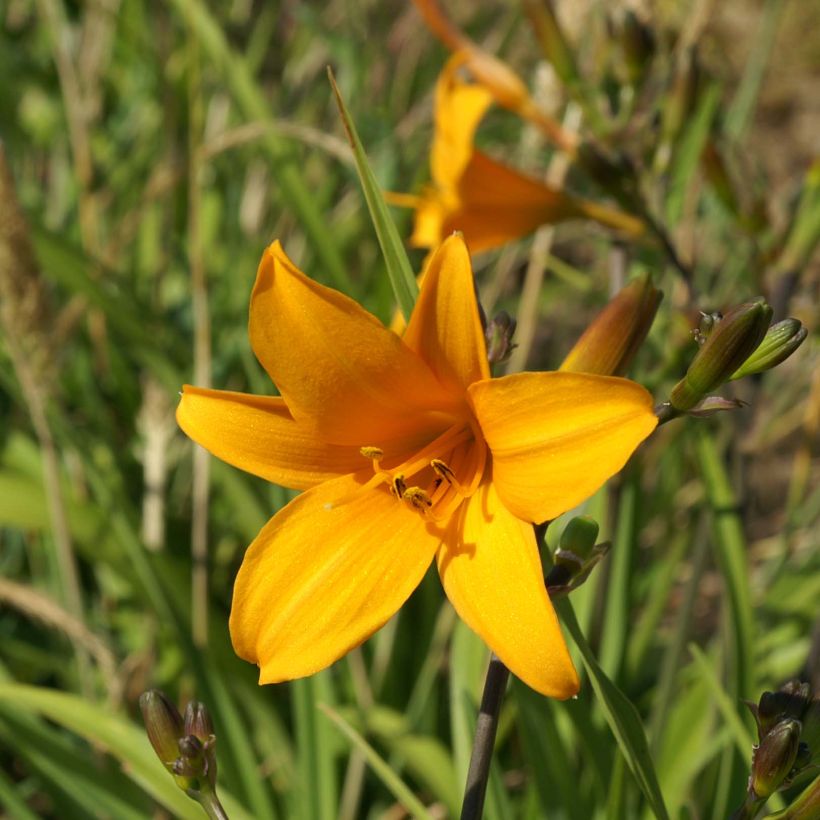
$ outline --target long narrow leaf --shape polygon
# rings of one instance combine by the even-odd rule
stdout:
[[[649,805],[658,820],[670,820],[660,789],[643,727],[635,707],[621,691],[606,675],[598,663],[581,630],[570,602],[565,599],[555,602],[561,617],[581,653],[584,663],[608,724],[630,768],[646,798]]]
[[[353,151],[357,169],[371,217],[384,257],[387,270],[399,307],[405,318],[409,320],[418,292],[418,287],[398,231],[390,214],[382,192],[369,165],[367,158],[353,122],[341,96],[332,71],[328,69],[329,80],[333,89],[346,132]]]

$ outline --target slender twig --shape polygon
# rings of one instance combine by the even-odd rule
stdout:
[[[482,815],[490,767],[502,701],[509,675],[507,667],[493,654],[489,664],[476,727],[461,813],[461,820],[479,820]]]

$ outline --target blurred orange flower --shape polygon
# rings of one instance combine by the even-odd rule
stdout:
[[[229,463],[284,486],[306,490],[271,519],[248,549],[235,584],[230,630],[237,654],[260,666],[262,684],[304,676],[328,666],[383,625],[412,593],[435,558],[446,594],[458,612],[520,679],[544,695],[565,698],[577,692],[578,680],[547,593],[531,523],[551,519],[580,503],[621,467],[657,423],[647,390],[625,379],[568,373],[523,373],[491,380],[467,247],[460,236],[453,236],[431,257],[415,309],[401,338],[352,300],[305,277],[275,242],[262,257],[250,307],[250,338],[255,353],[279,389],[281,397],[261,397],[186,386],[176,415],[181,428],[193,439]]]
[[[527,235],[543,224],[578,218],[588,218],[635,235],[644,231],[641,221],[620,211],[577,197],[521,173],[489,157],[474,146],[474,136],[479,123],[495,100],[495,94],[483,84],[470,83],[459,77],[459,70],[468,58],[461,51],[452,56],[441,73],[436,87],[434,136],[431,151],[432,183],[419,196],[391,194],[387,198],[394,204],[415,208],[415,225],[410,241],[415,247],[435,248],[453,231],[461,231],[472,253],[487,250]]]

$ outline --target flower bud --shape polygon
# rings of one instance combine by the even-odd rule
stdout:
[[[203,742],[207,742],[214,733],[213,724],[209,713],[206,706],[202,703],[197,701],[192,701],[187,704],[184,716],[184,734],[194,736]]]
[[[559,539],[559,545],[553,557],[554,563],[546,578],[546,582],[552,597],[570,592],[585,582],[594,567],[609,550],[609,543],[595,545],[599,529],[597,522],[587,516],[580,516],[570,520]]]
[[[619,376],[625,373],[646,338],[662,298],[662,293],[653,287],[649,273],[629,283],[612,299],[594,319],[564,360],[559,370],[564,371]]]
[[[760,345],[729,379],[734,380],[770,369],[780,364],[786,359],[800,346],[807,336],[808,330],[798,319],[788,318],[771,326]]]
[[[671,406],[678,411],[687,411],[696,406],[704,397],[724,384],[758,347],[766,334],[773,311],[762,297],[732,308],[715,326],[691,363],[685,376],[675,387],[670,396]]]
[[[794,719],[787,719],[781,721],[767,733],[754,753],[753,757],[750,787],[757,798],[767,798],[776,791],[787,778],[792,769],[797,756],[801,729],[801,721]]]
[[[139,703],[148,738],[155,752],[164,765],[169,768],[178,756],[179,752],[178,742],[184,733],[184,727],[183,720],[178,710],[165,694],[158,690],[150,690],[145,692],[140,696]]]
[[[487,324],[485,332],[487,343],[487,357],[490,364],[502,363],[508,360],[513,350],[516,346],[512,341],[517,325],[516,320],[505,311],[501,311]]]

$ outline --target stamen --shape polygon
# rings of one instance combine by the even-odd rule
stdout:
[[[422,489],[414,486],[405,489],[402,498],[410,504],[414,508],[421,511],[425,511],[432,507],[433,502],[429,495]]]
[[[393,477],[390,489],[391,493],[398,498],[403,498],[407,488],[407,486],[403,475],[399,474]]]
[[[445,462],[440,459],[432,459],[430,465],[436,474],[450,485],[457,492],[461,495],[464,495],[464,490],[456,478],[454,472]]]

